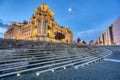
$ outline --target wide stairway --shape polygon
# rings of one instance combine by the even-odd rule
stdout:
[[[44,49],[10,49],[0,50],[0,77],[11,76],[9,75],[14,75],[21,76],[19,75],[28,72],[36,72],[36,75],[38,75],[44,72],[50,71],[54,72],[54,70],[63,68],[64,69],[65,69],[72,66],[76,68],[79,66],[82,66],[90,64],[100,60],[111,54],[111,51],[102,48],[96,47],[90,47],[92,48],[85,46],[87,47],[70,48],[62,48],[48,49],[50,48]]]

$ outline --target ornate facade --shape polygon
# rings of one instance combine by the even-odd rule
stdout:
[[[44,41],[59,42],[72,42],[72,39],[73,35],[70,28],[63,28],[63,27],[58,25],[55,21],[54,16],[54,14],[52,10],[48,8],[47,4],[43,4],[36,9],[35,10],[35,15],[34,13],[30,19],[30,22],[26,22],[22,23],[15,22],[8,27],[7,30],[4,35],[5,37],[5,38],[9,39],[26,40],[37,40]],[[56,36],[59,32],[60,33],[65,36],[64,37],[63,39],[57,39]]]

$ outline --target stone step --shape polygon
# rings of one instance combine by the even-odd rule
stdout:
[[[37,59],[27,61],[28,63],[41,62],[54,60],[58,59],[67,58],[69,57],[63,57],[65,56],[61,57],[53,57],[45,59],[35,58]],[[4,63],[6,64],[1,64],[0,67],[2,66],[6,66],[14,64],[18,64],[22,62],[15,62],[13,63],[6,63],[8,64]],[[69,58],[76,57],[74,56],[70,56]]]
[[[64,65],[76,62],[81,61],[81,62],[84,61],[90,61],[88,60],[93,59],[89,57],[87,60],[87,58],[83,60],[78,59],[70,60],[66,60],[68,61],[63,60],[58,63],[59,62],[52,61],[55,63],[51,64],[44,65],[40,67],[39,66],[39,65],[38,65],[34,67],[33,67],[35,64],[31,65],[27,65],[27,67],[30,66],[32,66],[31,68],[36,69],[38,69],[38,68],[38,66],[40,70],[41,68],[41,70],[45,70],[43,68],[47,69],[46,68],[47,66],[49,70],[49,67],[57,67],[61,65]],[[25,69],[25,66],[22,66],[17,68],[18,69],[19,68],[23,69],[23,67]],[[13,70],[13,68],[11,68],[11,70],[12,72]],[[6,69],[7,70],[10,70],[10,69]],[[6,70],[5,69],[3,70],[2,71]],[[39,62],[38,64],[40,64]],[[14,69],[16,69],[15,67]],[[20,71],[22,71],[21,69]],[[26,68],[26,70],[27,70],[27,69]],[[28,68],[28,70],[29,70],[29,69]],[[1,75],[2,75],[2,74],[1,73]],[[35,67],[36,67],[36,68],[35,68]],[[24,70],[23,70],[23,71],[24,71]]]
[[[25,63],[31,64],[40,63],[41,63],[53,61],[65,59],[69,59],[70,60],[74,58],[79,58],[74,56],[73,57],[69,57],[65,58],[67,57],[63,58],[65,57],[53,59],[52,60],[48,59],[50,61],[41,61],[39,60],[38,62],[34,61],[33,63],[33,61],[29,62],[29,61]],[[6,68],[4,67],[0,69]],[[85,57],[81,58],[82,59]],[[9,65],[8,67],[10,67]],[[89,57],[90,57],[90,56],[89,55]],[[87,57],[86,56],[86,58],[87,58]],[[1,66],[2,66],[2,65],[1,64]],[[18,66],[19,66],[19,65],[18,64]]]

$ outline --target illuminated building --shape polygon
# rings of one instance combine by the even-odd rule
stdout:
[[[112,22],[114,23],[110,25],[109,28],[104,31],[101,36],[98,36],[100,37],[96,40],[95,44],[98,45],[120,45],[120,18],[119,16],[115,22]]]
[[[43,4],[36,9],[35,10],[35,15],[34,13],[30,19],[30,22],[27,22],[25,21],[22,23],[15,22],[8,27],[7,30],[4,35],[6,37],[4,38],[10,39],[25,40],[37,40],[44,41],[59,42],[72,42],[72,38],[73,36],[70,28],[65,28],[61,26],[60,26],[56,23],[54,18],[54,14],[50,8],[48,8],[47,4]],[[60,38],[57,37],[62,37]]]

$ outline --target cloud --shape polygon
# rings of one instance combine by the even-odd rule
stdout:
[[[0,27],[0,38],[4,38],[4,34],[7,29],[8,28],[4,28]]]
[[[0,38],[4,38],[4,33],[0,33]]]
[[[1,28],[0,26],[0,33],[4,33],[5,32],[7,28]]]
[[[8,20],[0,19],[0,23],[2,23],[4,25],[9,25],[14,22]]]
[[[74,38],[76,41],[79,36],[81,40],[85,40],[87,43],[91,40],[95,40],[98,36],[99,35],[104,31],[104,28],[100,28],[102,29],[91,29],[79,32],[74,35]]]
[[[96,23],[91,24],[91,27],[92,29],[85,30],[77,32],[74,34],[74,40],[78,40],[77,39],[79,36],[81,40],[85,40],[87,43],[91,40],[95,40],[94,41],[107,29],[114,21],[115,19],[116,21],[116,17],[111,17],[113,18],[108,19],[103,22],[98,24]]]

